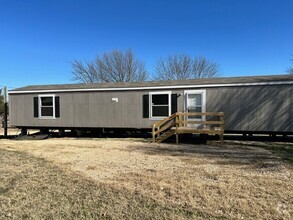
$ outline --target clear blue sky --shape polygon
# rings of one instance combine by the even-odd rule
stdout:
[[[0,85],[6,85],[10,87],[16,87],[33,84],[73,83],[72,79],[70,62],[74,59],[93,59],[96,55],[115,48],[123,49],[132,48],[136,55],[145,62],[149,72],[152,72],[157,59],[176,52],[186,53],[192,56],[202,55],[214,60],[221,64],[225,76],[264,75],[285,73],[286,68],[291,65],[290,60],[293,54],[293,0],[178,0],[152,1],[130,0],[120,1],[106,0],[100,1],[78,0],[0,0]]]

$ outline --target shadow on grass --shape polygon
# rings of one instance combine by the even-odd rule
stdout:
[[[244,143],[240,142],[239,145],[243,145],[253,147],[261,148],[265,149],[278,156],[283,160],[291,165],[293,165],[293,143],[272,142],[252,142]]]
[[[151,155],[157,155],[168,156],[181,157],[185,159],[183,160],[196,158],[203,159],[210,159],[210,163],[215,163],[221,165],[248,165],[252,168],[271,168],[276,167],[280,165],[280,159],[275,155],[268,151],[253,146],[234,144],[236,143],[226,143],[222,145],[215,143],[211,145],[205,145],[201,144],[197,145],[193,144],[182,144],[178,145],[172,144],[153,144],[148,147],[138,146],[130,146],[129,149],[131,151],[139,151],[146,154]]]

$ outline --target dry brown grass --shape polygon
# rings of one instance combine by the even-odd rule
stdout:
[[[211,145],[194,145],[150,144],[137,139],[68,139],[64,138],[39,141],[1,141],[1,150],[9,155],[17,155],[17,158],[3,159],[0,163],[5,165],[0,171],[0,175],[6,172],[6,179],[4,186],[0,186],[0,203],[3,196],[1,189],[11,188],[10,192],[19,191],[18,187],[14,187],[16,182],[23,190],[28,188],[29,196],[35,202],[42,201],[41,210],[47,210],[43,207],[52,207],[50,217],[59,218],[82,217],[95,217],[100,216],[106,211],[108,218],[164,218],[177,219],[200,218],[290,219],[293,214],[293,207],[292,166],[285,163],[278,157],[265,149],[234,142],[227,143],[223,146]],[[82,205],[76,202],[71,210],[72,204],[67,202],[70,196],[75,197]],[[0,205],[0,211],[13,207],[17,209],[14,203],[10,203],[5,206]],[[19,184],[18,177],[26,177],[27,184]],[[40,185],[46,185],[45,193],[41,193]],[[33,215],[28,206],[25,210],[28,216]],[[31,217],[39,217],[45,212],[41,211]],[[10,178],[8,173],[15,173],[16,178]],[[14,215],[15,209],[4,213]],[[15,199],[15,203],[22,203],[23,200]],[[23,161],[24,165],[17,165],[17,161]],[[12,198],[10,193],[8,197],[10,202]],[[26,176],[18,174],[27,172]],[[86,211],[80,211],[86,206]],[[36,173],[30,176],[29,172]],[[77,214],[74,210],[80,210]],[[8,169],[6,164],[10,164]]]
[[[0,149],[0,159],[1,163],[0,170],[0,219],[155,219],[168,218],[172,219],[197,218],[197,212],[191,212],[183,207],[161,204],[153,199],[131,191],[122,190],[100,182],[95,182],[79,175],[71,171],[54,165],[44,159],[38,158],[23,152]]]

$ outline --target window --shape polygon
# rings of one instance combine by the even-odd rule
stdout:
[[[55,118],[55,95],[39,95],[39,118],[43,118],[48,119]]]
[[[153,92],[149,94],[150,102],[150,118],[153,119],[161,119],[170,115],[171,115],[171,92]]]

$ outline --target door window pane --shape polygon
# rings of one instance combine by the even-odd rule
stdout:
[[[189,113],[196,112],[202,112],[202,94],[188,94],[187,99],[187,110]],[[188,119],[197,119],[201,120],[202,118],[202,116],[196,116],[190,115],[189,114]]]
[[[192,112],[190,113],[195,112],[202,112],[202,108],[200,107],[189,107],[188,110],[188,112]],[[188,116],[188,119],[201,119],[201,116],[195,116],[192,115]]]
[[[190,105],[194,106],[197,105],[197,106],[202,104],[201,95],[202,94],[188,94],[188,98],[190,103]]]
[[[202,112],[202,108],[200,107],[189,107],[188,110],[188,112]]]

